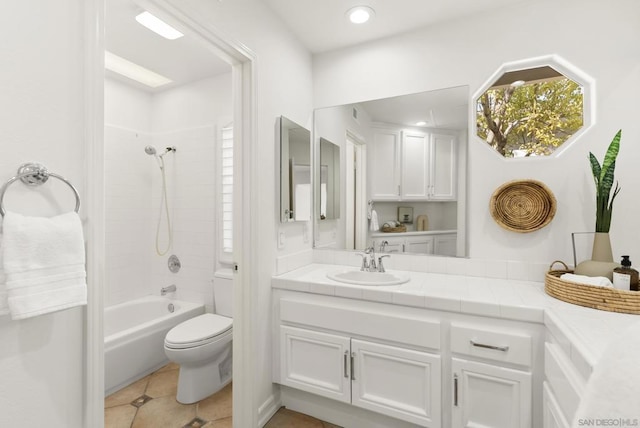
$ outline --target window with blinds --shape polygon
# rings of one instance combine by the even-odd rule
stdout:
[[[220,222],[221,228],[220,253],[220,261],[229,263],[232,261],[233,241],[233,231],[232,227],[233,211],[232,212],[233,204],[233,126],[222,128],[221,137],[221,196],[220,213],[222,221]]]

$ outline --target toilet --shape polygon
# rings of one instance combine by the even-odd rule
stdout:
[[[172,361],[180,365],[177,395],[177,401],[184,404],[190,404],[199,401],[221,389],[231,381],[232,373],[232,279],[217,277],[213,279],[215,314],[207,313],[195,317],[185,321],[172,328],[165,336],[164,349],[166,356]]]

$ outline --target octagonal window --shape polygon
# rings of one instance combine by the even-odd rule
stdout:
[[[558,64],[547,64],[511,70],[506,66],[496,74],[474,100],[476,107],[476,126],[477,136],[500,155],[506,158],[545,156],[552,156],[560,148],[573,140],[590,123],[588,101],[586,95],[589,85],[584,83],[589,78],[581,79]]]

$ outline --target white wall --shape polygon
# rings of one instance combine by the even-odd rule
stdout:
[[[0,143],[0,179],[2,183],[14,175],[21,164],[30,161],[38,161],[54,172],[66,177],[77,187],[83,202],[88,199],[84,177],[83,105],[82,10],[83,2],[79,0],[62,0],[57,2],[4,2],[0,8],[0,55],[4,64],[0,68]],[[0,317],[0,380],[0,426],[40,426],[45,419],[47,426],[61,428],[81,428],[83,409],[83,346],[85,311],[82,307],[20,321],[11,321],[8,316]],[[71,210],[75,199],[67,187],[60,183],[47,183],[42,187],[31,189],[18,182],[8,189],[4,200],[6,209],[34,216],[50,216]],[[86,204],[80,210],[81,220],[86,224]]]
[[[572,261],[570,232],[593,230],[595,219],[595,194],[587,153],[592,150],[600,160],[617,129],[623,128],[622,148],[616,167],[616,178],[623,188],[616,200],[611,232],[614,255],[635,254],[640,259],[640,231],[636,213],[638,205],[635,192],[640,180],[634,160],[640,158],[640,123],[637,119],[637,101],[640,96],[640,57],[636,41],[640,39],[640,4],[632,0],[620,0],[613,4],[598,0],[562,0],[518,5],[355,47],[314,56],[314,105],[320,107],[468,84],[473,94],[505,62],[552,54],[557,54],[577,66],[596,80],[596,124],[558,158],[515,161],[501,159],[471,135],[468,153],[468,227],[469,255],[473,257],[520,261],[547,262],[557,259]],[[553,191],[558,201],[557,214],[550,225],[534,233],[518,234],[501,229],[490,216],[488,202],[494,190],[507,180],[529,178],[543,181]]]
[[[213,294],[211,282],[216,264],[217,234],[216,192],[218,168],[217,141],[221,128],[229,124],[232,118],[231,85],[231,74],[227,73],[153,94],[145,92],[111,79],[105,79],[105,133],[106,241],[107,249],[106,262],[105,306],[115,304],[149,294],[159,294],[161,287],[175,284],[179,290],[171,297],[208,305],[211,311]],[[145,154],[145,145],[154,145],[160,155],[167,146],[176,147],[177,151],[164,156],[171,222],[173,231],[173,246],[165,256],[157,256],[155,239],[159,213],[162,188],[162,176],[154,158]],[[172,253],[180,258],[183,268],[177,273],[171,273],[167,267],[167,260]],[[166,250],[167,240],[166,217],[163,213],[159,245],[161,251]]]

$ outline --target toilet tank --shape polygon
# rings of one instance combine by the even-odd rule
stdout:
[[[214,306],[214,313],[233,318],[233,275],[231,270],[223,270],[215,273],[212,282],[213,282]]]

